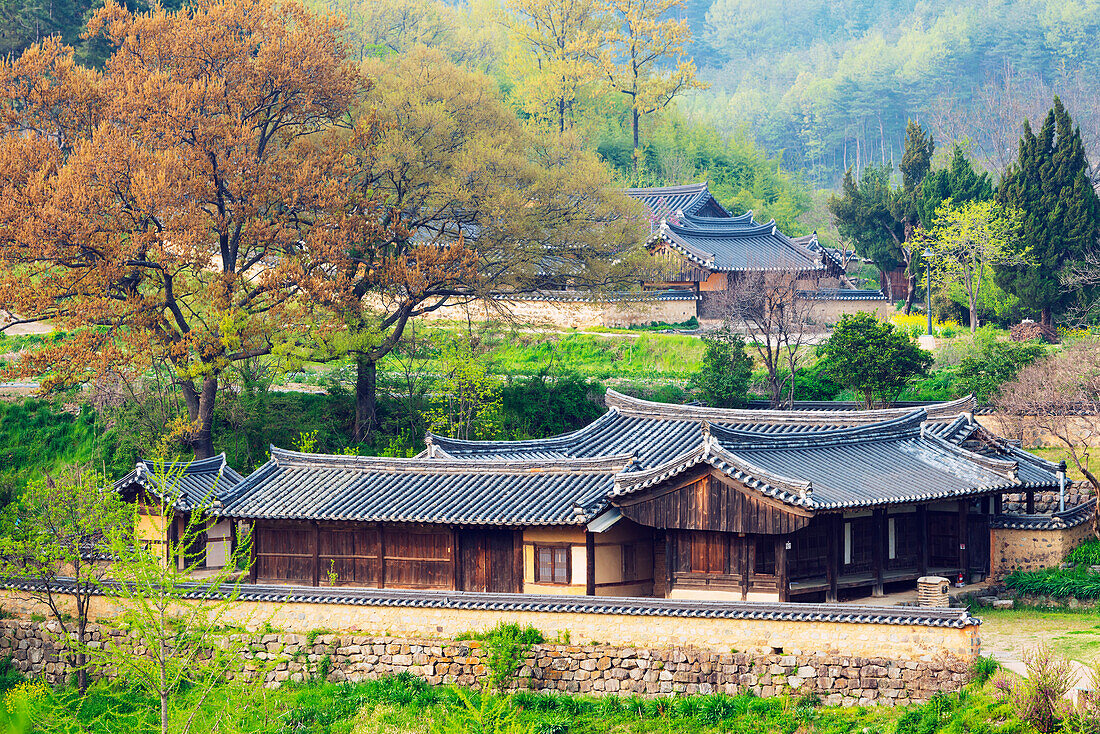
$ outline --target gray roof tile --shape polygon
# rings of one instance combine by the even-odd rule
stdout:
[[[226,463],[225,453],[207,459],[188,461],[164,462],[162,469],[173,484],[167,489],[160,486],[156,474],[158,467],[156,460],[138,460],[135,469],[114,483],[116,491],[124,491],[136,485],[140,485],[161,499],[174,500],[176,510],[187,511],[198,507],[215,505],[244,478]]]

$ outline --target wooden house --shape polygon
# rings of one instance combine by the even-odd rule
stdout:
[[[824,600],[882,594],[886,588],[900,588],[929,573],[979,580],[990,572],[990,522],[1001,514],[1002,495],[1057,490],[1064,482],[1064,469],[989,435],[971,416],[972,400],[892,410],[733,410],[651,403],[608,391],[608,413],[581,430],[548,439],[507,442],[463,441],[430,435],[422,455],[408,459],[314,455],[273,449],[271,460],[224,495],[216,514],[252,524],[253,581],[314,585],[347,584],[384,588],[429,588],[474,591],[761,600]]]
[[[626,194],[642,202],[646,209],[650,231],[646,247],[665,264],[663,280],[645,284],[651,288],[691,289],[700,296],[699,318],[722,318],[722,295],[750,273],[794,278],[797,288],[815,301],[829,306],[826,310],[829,314],[850,312],[853,301],[838,294],[852,289],[845,276],[846,260],[841,253],[819,244],[816,234],[793,238],[780,231],[774,220],[763,223],[755,221],[752,210],[739,215],[732,215],[713,197],[706,182],[682,186],[627,189]],[[855,307],[867,310],[871,299],[886,303],[886,297],[876,291],[852,291],[863,295]]]
[[[203,531],[194,535],[191,543],[175,560],[180,568],[195,565],[200,568],[222,568],[230,556],[235,539],[233,523],[229,519],[212,514],[219,508],[222,498],[244,478],[227,464],[224,453],[208,459],[185,462],[166,462],[159,466],[153,461],[139,460],[134,469],[115,483],[115,488],[127,502],[137,503],[139,517],[136,533],[139,540],[164,547],[166,556],[168,547],[176,545],[185,534],[191,513],[200,512]]]

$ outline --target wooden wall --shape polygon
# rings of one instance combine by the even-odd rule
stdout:
[[[717,476],[708,468],[694,472],[669,486],[661,486],[617,503],[624,515],[637,523],[651,527],[776,535],[791,533],[806,526],[810,519],[810,515],[751,494],[735,486],[733,481],[722,475]]]
[[[476,591],[518,591],[519,546],[513,530],[470,529],[466,530],[437,526],[275,521],[259,521],[254,526],[253,579],[309,585],[350,585],[390,588],[458,589]]]

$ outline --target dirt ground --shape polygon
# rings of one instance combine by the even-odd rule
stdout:
[[[1056,653],[1084,663],[1100,662],[1100,611],[1095,610],[1081,611],[1051,612],[1032,610],[982,610],[978,615],[982,620],[981,631],[983,655],[992,655],[1000,659],[1019,660],[1025,651],[1047,645]]]

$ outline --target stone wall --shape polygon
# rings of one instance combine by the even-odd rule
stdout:
[[[997,528],[992,531],[991,576],[998,581],[1016,570],[1036,570],[1060,565],[1067,554],[1092,534],[1092,522],[1086,522],[1073,527],[1056,529],[1029,529]]]
[[[639,299],[614,302],[523,299],[512,301],[495,301],[491,304],[479,301],[463,305],[448,305],[418,317],[424,321],[442,320],[457,321],[482,321],[500,319],[502,310],[519,323],[567,328],[613,327],[622,328],[637,325],[647,325],[653,322],[673,324],[683,323],[696,316],[696,300],[645,300]]]
[[[266,623],[289,632],[304,634],[316,629],[328,629],[357,634],[419,638],[453,638],[465,632],[490,630],[502,621],[538,628],[549,640],[565,635],[577,643],[600,642],[618,646],[631,645],[658,648],[688,646],[719,652],[737,651],[754,653],[833,654],[840,651],[853,656],[928,661],[945,654],[970,660],[980,652],[979,624],[972,622],[953,627],[879,621],[864,613],[857,621],[821,620],[821,614],[802,620],[768,618],[764,615],[728,616],[593,613],[527,609],[503,610],[468,608],[329,603],[247,601],[238,603],[225,620],[253,630]],[[11,613],[48,615],[47,609],[10,592],[0,592],[0,606]],[[92,597],[89,619],[115,618],[122,610],[108,598]]]
[[[812,654],[752,654],[734,651],[720,652],[689,647],[655,648],[603,645],[543,644],[533,648],[517,678],[516,687],[574,693],[645,696],[723,692],[731,695],[748,691],[764,696],[815,692],[829,705],[901,704],[926,701],[936,691],[954,692],[966,683],[969,660],[944,654],[926,661],[854,656],[839,652]],[[265,683],[271,687],[287,680],[300,681],[326,671],[329,681],[355,681],[408,672],[435,684],[454,683],[470,686],[481,684],[487,674],[481,643],[434,639],[405,639],[346,634],[303,635],[273,632],[252,639],[253,655],[265,662]],[[0,656],[11,655],[15,666],[30,677],[44,675],[51,683],[65,679],[66,667],[56,645],[56,624],[0,620]],[[125,639],[120,633],[94,626],[91,632],[96,643],[108,646]]]

